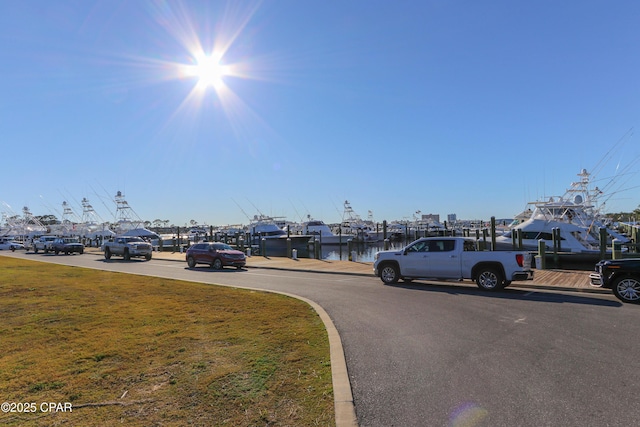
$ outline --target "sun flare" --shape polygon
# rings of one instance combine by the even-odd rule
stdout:
[[[219,55],[212,54],[208,55],[202,54],[195,58],[195,64],[186,66],[184,68],[184,74],[188,77],[193,77],[197,78],[197,87],[202,90],[204,90],[210,87],[218,90],[224,86],[224,77],[230,74],[230,67],[221,64]]]

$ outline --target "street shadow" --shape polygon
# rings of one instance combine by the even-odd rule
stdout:
[[[488,291],[480,289],[474,284],[467,282],[459,282],[454,285],[453,282],[426,281],[414,282],[408,283],[398,283],[387,286],[415,291],[419,291],[439,293],[446,293],[452,295],[464,295],[497,299],[517,300],[563,304],[575,304],[614,307],[620,307],[624,304],[619,301],[592,297],[585,295],[582,290],[568,291],[563,289],[564,292],[575,292],[575,294],[560,293],[556,293],[551,290],[546,289],[542,291],[534,289],[527,290],[511,288],[507,288],[499,291]]]
[[[63,256],[80,255],[84,255],[77,252],[71,252],[68,254],[63,253],[65,252],[60,252],[59,254],[55,254],[55,252],[50,252],[46,253],[42,252],[37,253],[31,252],[32,253],[27,252],[27,254],[31,254],[46,257],[58,257]]]
[[[126,260],[122,258],[118,258],[106,259],[104,257],[100,258],[99,258],[95,261],[108,264],[133,263],[139,263],[137,262],[143,263],[147,262],[147,260],[143,258],[139,258],[137,257]]]
[[[185,267],[185,270],[192,271],[199,273],[237,273],[247,271],[245,267],[238,269],[235,267],[224,267],[217,270],[210,267],[206,265],[198,265],[194,267]]]

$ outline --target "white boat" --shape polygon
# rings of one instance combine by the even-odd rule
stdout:
[[[333,245],[347,244],[348,240],[353,240],[355,236],[348,234],[335,234],[330,227],[320,220],[312,220],[310,219],[302,224],[302,233],[306,235],[311,235],[322,244]]]
[[[611,241],[615,239],[622,244],[630,242],[628,238],[606,227],[600,217],[598,200],[603,193],[596,187],[592,190],[589,186],[590,175],[584,168],[578,176],[582,179],[573,183],[563,197],[551,197],[546,200],[529,203],[534,207],[529,219],[515,225],[511,230],[504,234],[496,237],[496,249],[513,248],[514,230],[519,230],[522,240],[523,250],[537,250],[539,240],[544,240],[547,249],[553,249],[553,230],[558,229],[560,233],[560,250],[577,253],[595,253],[600,252],[600,230],[604,229],[607,233],[607,246],[610,247]]]
[[[252,246],[260,247],[264,244],[267,255],[280,256],[286,256],[289,247],[303,253],[308,251],[309,243],[312,236],[304,234],[293,234],[282,229],[275,223],[274,219],[263,215],[256,215],[253,222],[248,227]]]
[[[340,226],[343,235],[352,235],[354,240],[361,242],[375,242],[383,239],[383,230],[379,228],[377,230],[372,218],[374,216],[370,210],[368,213],[368,220],[363,220],[360,215],[356,214],[348,200],[345,200],[342,221]]]
[[[6,203],[2,203],[10,210],[10,214],[3,211],[2,217],[4,225],[0,234],[3,236],[12,236],[21,241],[27,241],[37,236],[43,235],[51,231],[49,227],[42,224],[30,211],[28,207],[23,207],[22,216],[16,215]]]

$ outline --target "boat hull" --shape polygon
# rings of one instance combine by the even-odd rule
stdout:
[[[298,236],[257,237],[252,241],[252,246],[256,247],[261,255],[266,256],[290,256],[289,252],[289,248],[298,252],[300,256],[308,256],[309,247],[311,236]]]

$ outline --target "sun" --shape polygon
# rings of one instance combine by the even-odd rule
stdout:
[[[209,55],[201,54],[194,58],[196,64],[190,65],[185,65],[183,71],[186,77],[193,77],[197,78],[197,87],[201,90],[205,90],[208,88],[212,88],[219,91],[224,85],[224,77],[230,75],[230,68],[220,62],[222,57],[214,53]]]

